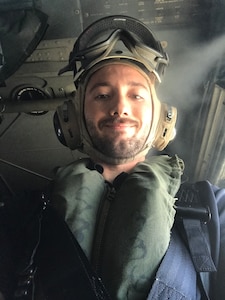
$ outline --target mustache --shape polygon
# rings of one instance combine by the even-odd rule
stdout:
[[[112,125],[110,126],[117,124],[123,124],[134,125],[138,125],[138,122],[137,121],[130,118],[123,118],[116,116],[115,117],[111,117],[103,119],[99,122],[99,125],[102,126],[108,126]]]

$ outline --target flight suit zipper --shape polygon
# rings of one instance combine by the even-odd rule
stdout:
[[[99,273],[99,269],[100,265],[102,245],[103,245],[105,227],[107,220],[112,201],[115,199],[115,195],[116,191],[114,187],[109,183],[106,183],[105,188],[106,186],[106,190],[105,194],[102,199],[100,204],[97,216],[97,220],[95,228],[94,241],[93,239],[92,256],[91,261],[94,268],[97,273]]]

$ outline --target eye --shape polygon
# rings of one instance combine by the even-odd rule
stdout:
[[[138,101],[141,101],[145,99],[146,98],[139,94],[134,94],[130,96],[132,97],[131,98]]]
[[[149,91],[147,89],[139,87],[133,87],[135,88],[131,88],[128,93],[129,97],[133,100],[139,101],[143,101],[149,98],[150,94],[149,96]]]
[[[143,97],[139,95],[134,95],[135,99],[139,99],[137,100],[142,99],[143,99]]]
[[[95,99],[98,100],[105,100],[109,99],[110,95],[108,94],[99,94],[95,96]]]

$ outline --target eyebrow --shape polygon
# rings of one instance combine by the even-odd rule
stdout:
[[[100,87],[109,87],[111,86],[110,82],[105,81],[103,82],[98,82],[92,86],[90,90],[89,91],[91,92],[97,88]],[[149,90],[149,86],[146,85],[140,82],[133,81],[129,81],[127,84],[127,86],[141,87],[147,90]]]
[[[99,87],[110,86],[110,83],[108,82],[97,82],[97,83],[93,85],[89,91],[91,92],[97,88]]]
[[[128,83],[129,86],[133,86],[142,87],[147,90],[149,89],[149,86],[144,84],[140,82],[131,81],[129,82]]]

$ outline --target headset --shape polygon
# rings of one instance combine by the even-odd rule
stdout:
[[[82,149],[82,142],[80,136],[79,121],[78,123],[77,116],[75,106],[73,100],[67,100],[61,105],[57,109],[54,115],[53,119],[55,132],[59,141],[65,146],[69,147],[71,150]],[[161,103],[161,110],[154,141],[152,146],[157,150],[162,151],[168,144],[171,141],[175,138],[176,133],[175,126],[177,118],[177,110],[176,108],[165,103]]]
[[[62,105],[58,106],[56,111],[53,117],[53,122],[56,135],[61,144],[62,144],[67,147],[68,147],[72,150],[78,149],[81,147],[81,143],[79,126],[77,118],[77,116],[73,100],[66,100]]]
[[[137,19],[130,17],[117,15],[102,18],[89,25],[77,39],[70,54],[68,65],[59,71],[59,75],[69,71],[73,71],[75,87],[78,91],[79,86],[87,82],[87,77],[90,76],[91,70],[96,69],[96,66],[106,63],[110,63],[110,60],[128,61],[137,66],[143,71],[148,74],[153,73],[157,81],[160,82],[165,68],[169,62],[168,56],[162,47],[161,43],[156,39],[150,29]],[[68,100],[58,107],[54,117],[54,126],[56,134],[60,142],[72,150],[78,149],[82,151],[81,122],[85,122],[81,115],[79,105],[82,106],[79,102],[84,100],[76,97],[75,100]],[[177,116],[177,110],[175,107],[162,103],[158,100],[153,103],[157,109],[157,118],[154,125],[155,131],[152,146],[161,152],[175,136],[175,127]]]

